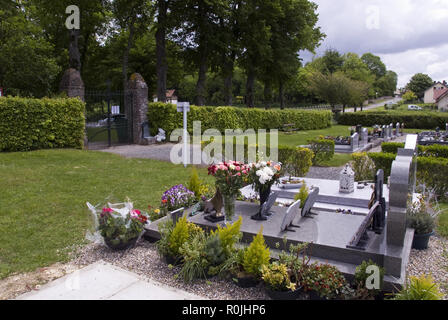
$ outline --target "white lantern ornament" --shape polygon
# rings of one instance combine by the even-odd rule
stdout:
[[[340,193],[353,193],[354,191],[354,182],[355,174],[351,167],[347,164],[340,174]]]

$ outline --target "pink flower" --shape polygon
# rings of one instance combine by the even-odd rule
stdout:
[[[247,171],[245,170],[242,171],[243,174],[247,174]]]
[[[235,175],[240,176],[241,176],[241,173],[239,172]]]

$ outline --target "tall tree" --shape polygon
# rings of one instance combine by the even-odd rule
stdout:
[[[406,89],[412,91],[416,94],[419,99],[423,98],[424,94],[427,89],[433,85],[433,81],[429,75],[421,73],[418,73],[413,76],[408,84],[407,83]]]
[[[156,61],[157,83],[157,97],[159,102],[165,102],[166,100],[167,70],[166,44],[166,40],[168,25],[168,10],[170,6],[171,2],[170,0],[156,0],[157,15],[156,30],[155,34],[156,44]]]

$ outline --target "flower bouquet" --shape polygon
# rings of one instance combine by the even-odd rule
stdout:
[[[138,210],[133,208],[133,204],[129,200],[125,203],[113,204],[109,203],[100,210],[98,210],[88,202],[87,204],[95,219],[95,227],[102,237],[107,246],[114,250],[123,250],[128,248],[135,244],[140,237],[144,229],[145,224],[148,223],[148,215]]]
[[[208,168],[208,174],[213,175],[216,179],[216,189],[222,194],[224,205],[225,216],[226,220],[231,221],[235,213],[235,203],[236,197],[240,194],[240,190],[244,185],[250,170],[250,167],[241,162],[233,161],[226,162],[222,162],[216,165],[213,165]]]
[[[249,175],[255,191],[259,193],[260,199],[260,210],[258,214],[252,217],[252,219],[257,220],[266,220],[266,217],[262,216],[261,211],[261,207],[267,200],[271,192],[271,188],[275,183],[279,183],[280,178],[282,174],[282,167],[280,163],[275,163],[271,161],[261,161],[250,165],[251,169]]]

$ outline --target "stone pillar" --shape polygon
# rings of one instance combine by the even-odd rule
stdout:
[[[358,133],[355,132],[351,137],[351,151],[354,152],[358,150],[359,146],[359,137]]]
[[[66,70],[61,80],[60,85],[60,92],[66,92],[67,96],[71,98],[73,97],[77,97],[84,101],[85,101],[85,89],[84,84],[79,71],[73,68],[71,68]]]
[[[137,73],[135,73],[130,76],[128,83],[128,93],[132,95],[132,103],[128,108],[130,112],[129,114],[132,120],[132,139],[131,139],[134,144],[147,144],[147,141],[143,137],[142,125],[147,122],[148,102],[148,87],[145,81],[141,75]]]

